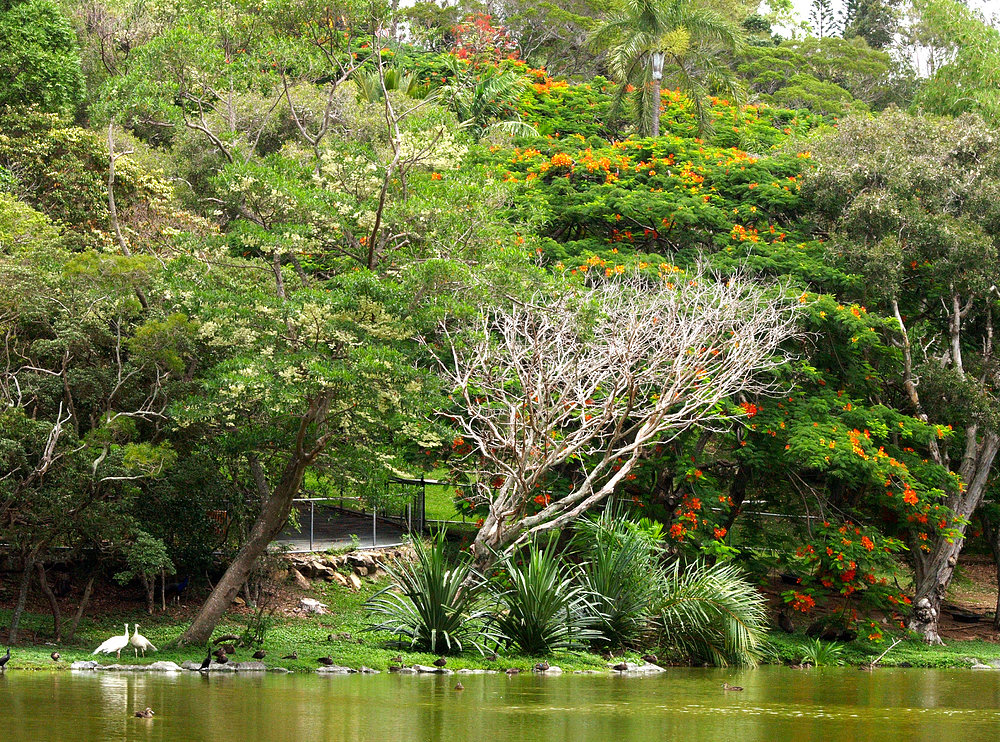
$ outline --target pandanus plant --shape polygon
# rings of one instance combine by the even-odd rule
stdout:
[[[386,631],[409,639],[411,648],[441,654],[461,652],[467,645],[483,651],[486,644],[495,645],[500,640],[492,628],[491,616],[482,599],[485,580],[472,566],[470,558],[463,552],[452,565],[447,558],[445,535],[441,530],[427,546],[420,541],[413,542],[417,560],[411,563],[401,561],[385,567],[391,581],[390,585],[377,593],[365,603],[365,609],[383,618],[380,622],[369,627],[368,631]]]

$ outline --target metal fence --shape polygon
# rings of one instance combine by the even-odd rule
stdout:
[[[401,503],[397,509],[370,509],[363,498],[342,493],[333,497],[299,498],[293,501],[296,517],[276,539],[275,545],[291,552],[308,552],[350,548],[381,548],[402,544],[409,535],[420,535],[427,529],[426,506],[426,486],[431,485],[446,485],[447,483],[422,478],[418,479],[396,478],[389,480],[387,487],[401,489],[398,498],[385,498]]]

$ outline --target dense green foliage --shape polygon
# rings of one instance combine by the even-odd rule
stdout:
[[[927,48],[928,75],[917,77],[894,47],[900,8],[889,0],[853,0],[835,33],[783,40],[775,33],[787,3],[764,9],[726,0],[510,3],[502,22],[473,5],[419,4],[404,11],[350,1],[87,4],[0,2],[0,180],[0,514],[5,544],[23,570],[14,601],[16,625],[37,574],[60,546],[81,578],[112,577],[143,588],[150,611],[155,581],[213,572],[220,552],[250,601],[260,593],[258,559],[304,486],[321,495],[346,489],[375,503],[389,477],[444,471],[456,484],[456,506],[487,524],[525,522],[525,536],[492,557],[506,573],[490,583],[502,610],[488,621],[471,562],[447,563],[440,542],[394,573],[403,593],[383,593],[372,605],[387,616],[382,626],[433,652],[461,650],[484,630],[531,655],[589,643],[633,645],[655,624],[662,644],[714,662],[754,662],[767,611],[742,575],[786,574],[781,603],[792,615],[824,612],[874,641],[907,621],[914,598],[939,609],[973,522],[992,523],[994,459],[1000,446],[994,330],[1000,222],[996,29],[953,0],[918,0],[900,39]],[[725,286],[737,276],[751,276],[758,307],[774,296],[796,307],[799,324],[752,393],[747,386],[647,442],[635,399],[618,429],[624,448],[599,465],[593,437],[534,482],[524,503],[498,513],[496,495],[621,391],[589,387],[543,441],[513,440],[477,458],[471,440],[478,431],[464,386],[444,380],[441,362],[477,342],[478,319],[542,298],[551,311],[583,301],[593,317],[609,311],[595,289],[622,280]],[[550,549],[526,550],[540,511],[565,501],[565,527],[602,502],[572,500],[582,481],[648,518],[651,532],[588,523],[576,529],[575,563]],[[513,416],[534,414],[530,381],[511,375],[503,393],[524,393]],[[706,328],[679,355],[713,352]],[[684,382],[689,390],[714,385],[706,364]],[[933,640],[936,623],[913,616],[911,626]],[[584,323],[571,337],[580,344],[599,322]],[[412,33],[403,41],[390,32],[406,18]]]

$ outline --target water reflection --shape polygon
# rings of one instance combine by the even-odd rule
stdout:
[[[780,742],[806,740],[845,742],[894,735],[901,739],[934,742],[960,734],[962,742],[993,742],[1000,732],[1000,673],[888,669],[866,674],[849,668],[794,671],[782,667],[743,673],[678,669],[653,678],[631,679],[584,676],[463,676],[464,692],[454,691],[455,677],[369,676],[180,675],[68,673],[10,673],[0,680],[0,713],[5,721],[3,740],[70,740],[74,742],[129,740],[234,740],[337,742],[360,740],[435,740],[493,742],[500,739],[620,742],[637,739],[664,740],[737,739],[741,742]],[[153,720],[135,719],[133,713],[149,705],[157,714]],[[741,694],[721,691],[723,680],[745,687]]]

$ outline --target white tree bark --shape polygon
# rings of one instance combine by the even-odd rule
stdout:
[[[527,304],[514,303],[483,313],[474,324],[472,340],[445,330],[442,344],[431,347],[461,411],[449,414],[472,450],[468,462],[476,467],[474,497],[489,510],[473,546],[481,563],[488,562],[497,549],[514,547],[536,534],[561,527],[607,497],[629,476],[645,450],[652,444],[672,439],[694,425],[728,425],[722,404],[734,393],[766,394],[777,390],[777,383],[769,373],[787,361],[781,345],[796,334],[798,305],[773,287],[766,293],[755,278],[740,274],[723,280],[700,271],[655,282],[636,276],[610,280],[594,288],[569,290],[555,297],[540,294]],[[569,468],[574,474],[573,489],[532,511],[536,497],[545,497],[551,476]]]

